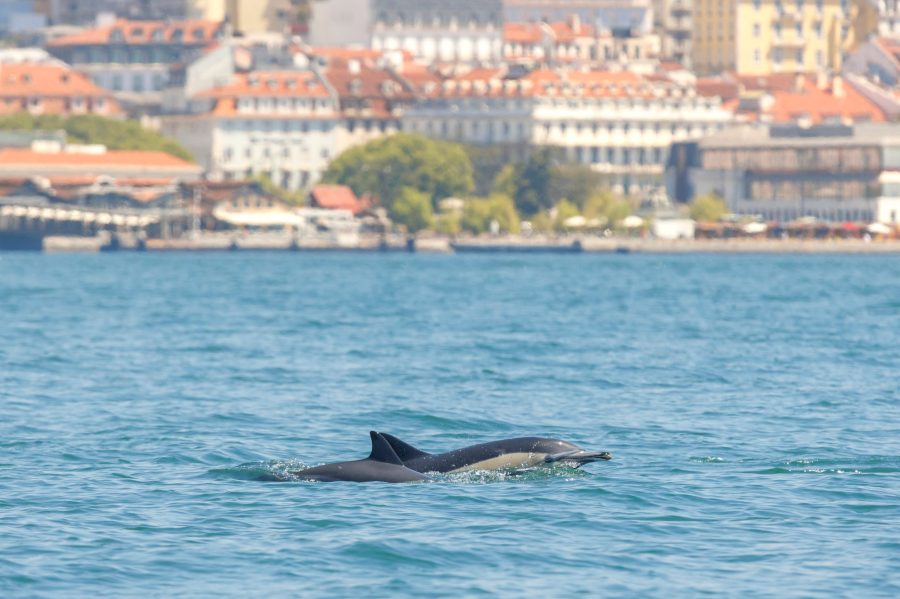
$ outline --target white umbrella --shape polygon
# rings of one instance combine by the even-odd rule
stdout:
[[[579,215],[575,215],[564,220],[563,225],[568,228],[579,228],[583,227],[587,224],[587,220],[583,216]]]
[[[742,228],[745,233],[750,234],[756,234],[765,232],[767,229],[766,223],[756,222],[745,223]]]
[[[622,225],[627,228],[638,228],[644,225],[644,219],[638,216],[634,215],[630,215],[623,219]]]
[[[868,225],[866,229],[869,233],[879,235],[886,235],[891,233],[894,231],[890,227],[884,224],[879,222],[875,222]]]

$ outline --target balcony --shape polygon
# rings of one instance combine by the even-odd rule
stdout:
[[[790,6],[776,5],[776,13],[773,19],[773,22],[780,22],[784,24],[788,24],[795,23],[802,20],[802,14],[797,11],[796,7]]]
[[[670,4],[669,9],[670,13],[673,17],[678,18],[689,16],[692,11],[691,3],[685,0],[673,0]]]
[[[774,38],[772,44],[773,47],[784,48],[803,48],[807,41],[801,37],[788,37],[780,36]]]

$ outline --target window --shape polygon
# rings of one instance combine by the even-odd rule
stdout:
[[[804,60],[803,54],[803,50],[802,49],[798,49],[795,53],[795,61],[799,64],[797,65],[802,65]]]
[[[761,28],[759,23],[754,23],[753,28],[753,36],[757,38],[760,37],[761,32]]]
[[[753,53],[753,55],[754,63],[759,64],[761,61],[761,53],[760,49],[755,49]]]

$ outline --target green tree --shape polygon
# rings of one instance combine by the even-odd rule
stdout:
[[[728,207],[722,198],[715,194],[707,194],[695,198],[690,204],[690,215],[693,220],[700,222],[712,222],[717,221],[728,213]]]
[[[333,160],[323,176],[323,182],[349,185],[358,196],[369,192],[389,210],[405,186],[426,193],[433,206],[443,197],[463,196],[471,192],[474,186],[471,161],[459,144],[432,140],[417,134],[395,134],[349,149]]]
[[[454,236],[459,234],[462,229],[462,213],[454,211],[440,214],[435,218],[435,230],[441,234]]]
[[[479,234],[490,230],[491,223],[496,221],[500,231],[508,233],[517,233],[520,229],[520,221],[511,197],[500,194],[493,194],[486,198],[469,198],[465,203],[462,215],[461,224],[462,228],[475,234]]]
[[[515,197],[517,186],[517,178],[519,170],[516,165],[511,164],[507,164],[498,172],[492,184],[491,193],[497,193],[505,195],[509,197]]]
[[[614,226],[632,213],[632,205],[628,200],[617,195],[608,190],[602,190],[594,193],[590,196],[585,205],[583,211],[583,215],[590,220],[597,219],[606,224]]]
[[[42,115],[34,116],[27,113],[19,113],[0,118],[0,130],[65,130],[67,142],[82,144],[101,144],[112,150],[150,150],[161,151],[189,161],[194,161],[189,151],[175,141],[156,132],[145,129],[137,121],[112,119],[94,115],[78,115],[67,117],[55,115]]]
[[[587,166],[582,164],[557,165],[551,172],[550,188],[549,192],[551,197],[557,201],[564,198],[574,203],[579,209],[583,209],[590,197],[597,191],[601,184],[602,177]]]
[[[427,193],[408,187],[403,187],[393,203],[390,212],[391,218],[397,223],[405,226],[408,231],[413,234],[433,226],[434,219],[431,199]]]
[[[250,180],[259,184],[262,191],[270,195],[275,196],[293,205],[301,206],[306,204],[306,194],[303,190],[293,191],[287,190],[276,185],[267,174],[261,172],[253,176]]]
[[[556,215],[554,219],[553,226],[555,230],[560,231],[567,229],[564,223],[569,218],[580,215],[578,206],[566,199],[562,199],[556,206]]]
[[[549,148],[541,148],[530,156],[527,162],[519,167],[516,174],[516,189],[514,198],[516,207],[523,216],[533,216],[543,209],[551,208],[555,200],[551,194],[551,179],[553,171],[553,162],[552,153]]]

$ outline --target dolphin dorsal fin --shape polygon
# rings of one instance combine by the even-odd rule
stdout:
[[[392,435],[385,433],[380,433],[382,437],[384,437],[397,455],[402,461],[405,461],[420,457],[427,457],[431,455],[426,452],[422,451],[403,441]]]
[[[385,438],[380,434],[375,431],[370,431],[370,435],[372,442],[372,449],[368,459],[375,461],[398,465],[402,465],[402,462],[394,450]]]

